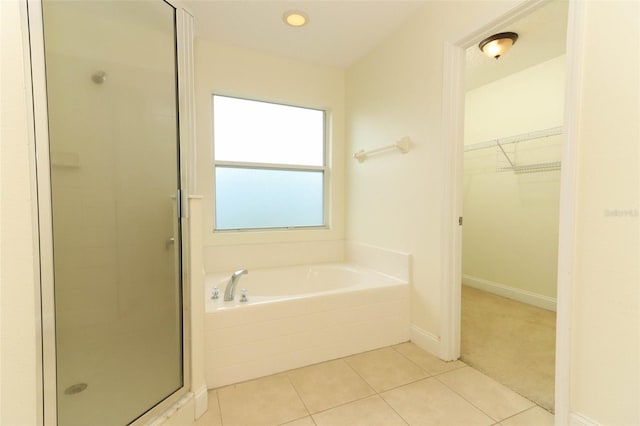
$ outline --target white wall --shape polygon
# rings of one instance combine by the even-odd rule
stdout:
[[[585,2],[587,20],[584,44],[579,49],[585,60],[577,67],[585,75],[579,91],[578,168],[574,247],[576,251],[572,300],[571,409],[576,420],[589,418],[596,424],[625,425],[639,423],[639,331],[638,206],[639,187],[638,126],[640,114],[638,102],[639,6],[638,2]],[[348,124],[348,152],[385,145],[407,134],[416,142],[416,149],[405,156],[400,155],[380,157],[362,164],[347,162],[347,239],[413,253],[412,322],[427,333],[437,336],[440,324],[440,293],[446,284],[442,282],[441,228],[443,223],[440,202],[443,198],[443,142],[441,136],[442,74],[442,46],[444,40],[454,42],[505,13],[513,3],[499,2],[431,2],[403,28],[351,68],[347,74]]]
[[[640,250],[640,127],[640,2],[610,2],[585,2],[586,26],[582,62],[577,66],[583,70],[577,135],[578,169],[575,227],[575,255],[573,293],[571,404],[573,410],[603,425],[625,425],[640,424]],[[618,48],[611,48],[621,40],[625,42]]]
[[[463,282],[544,307],[553,307],[557,285],[558,225],[560,182],[560,170],[529,173],[495,171],[499,167],[509,167],[508,162],[495,146],[488,148],[466,152],[464,156],[465,169],[463,187],[464,218],[462,264]],[[564,117],[564,90],[566,57],[563,55],[467,92],[465,98],[465,145],[562,126]],[[523,165],[560,160],[563,135],[559,135],[504,146],[512,161]]]
[[[204,195],[203,207],[205,236],[205,266],[208,271],[225,271],[233,269],[262,267],[343,260],[344,254],[343,243],[344,229],[344,70],[338,69],[197,39],[195,53],[195,78],[197,129],[197,192]],[[328,110],[330,149],[329,159],[330,175],[330,228],[300,231],[276,230],[213,233],[213,173],[211,97],[213,93]]]
[[[443,45],[444,40],[455,40],[513,7],[516,2],[430,2],[398,31],[347,71],[348,132],[348,155],[360,149],[370,149],[390,144],[404,136],[409,136],[415,144],[414,149],[405,155],[394,153],[374,157],[362,164],[350,159],[347,164],[347,239],[409,253],[413,256],[411,311],[414,334],[430,343],[431,350],[438,352],[441,313],[440,304],[443,287],[443,219],[442,212],[445,142],[442,137]]]
[[[465,98],[465,145],[563,125],[564,115],[564,96],[566,55],[561,55],[477,88],[467,91]]]
[[[38,294],[36,290],[38,283],[35,272],[35,263],[37,251],[34,241],[34,224],[32,214],[35,201],[32,197],[31,189],[30,156],[33,148],[29,137],[29,105],[30,87],[26,87],[24,59],[28,52],[23,49],[24,43],[18,2],[2,1],[0,5],[1,53],[1,83],[0,208],[0,425],[36,425],[41,412],[39,367],[38,354],[39,322],[36,317]]]

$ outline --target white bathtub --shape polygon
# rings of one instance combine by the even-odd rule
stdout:
[[[333,263],[328,264],[252,270],[238,281],[235,300],[231,302],[223,302],[225,287],[232,272],[207,275],[205,285],[206,309],[205,319],[206,381],[210,389],[368,350],[409,340],[409,282],[353,264]],[[240,302],[240,293],[245,287],[248,291],[249,302]],[[216,300],[211,300],[212,288],[219,287],[220,297]]]

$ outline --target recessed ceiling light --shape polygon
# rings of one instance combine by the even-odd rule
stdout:
[[[309,20],[308,16],[305,12],[291,10],[284,13],[283,17],[283,21],[288,25],[294,27],[301,27],[307,24]]]

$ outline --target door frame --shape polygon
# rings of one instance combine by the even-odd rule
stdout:
[[[40,364],[39,377],[42,381],[42,386],[38,391],[38,399],[42,406],[38,416],[42,425],[57,425],[57,377],[56,370],[54,280],[52,208],[48,116],[42,4],[42,0],[22,0],[20,5],[23,30],[28,46],[28,56],[25,60],[27,90],[31,91],[31,99],[29,119],[33,127],[30,135],[31,143],[33,193],[35,199],[34,210],[37,226],[35,239],[37,247],[36,272],[39,282],[39,305],[41,312],[36,314],[41,325],[38,360]],[[158,0],[166,3],[175,9],[175,39],[177,84],[176,100],[178,109],[177,115],[180,194],[180,208],[179,225],[181,233],[182,326],[183,386],[177,390],[135,420],[132,424],[145,424],[162,413],[190,392],[192,384],[191,363],[191,317],[190,254],[188,197],[195,189],[195,166],[193,88],[193,17],[175,0]]]
[[[464,122],[464,84],[465,50],[474,45],[487,34],[491,34],[531,13],[549,0],[526,0],[501,16],[454,42],[444,42],[443,89],[443,123],[445,178],[443,209],[443,287],[441,303],[442,309],[440,357],[446,360],[458,359],[460,355],[461,306],[461,273],[462,229],[457,218],[462,217]],[[578,115],[580,102],[581,68],[584,40],[584,2],[580,0],[570,0],[567,24],[564,129],[560,186],[557,294],[555,389],[555,425],[569,425],[570,407],[570,382],[572,289],[574,270],[575,201],[577,189],[577,159]]]

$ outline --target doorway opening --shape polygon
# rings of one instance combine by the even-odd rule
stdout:
[[[443,124],[447,147],[443,160],[447,164],[443,208],[445,223],[443,230],[443,244],[444,262],[443,277],[444,289],[441,300],[443,311],[440,333],[440,357],[446,361],[460,358],[462,243],[463,155],[465,49],[475,45],[489,34],[497,33],[505,27],[523,18],[549,2],[542,0],[530,0],[515,7],[510,11],[481,27],[471,31],[456,41],[444,44],[443,105]],[[574,228],[577,166],[577,154],[576,141],[582,79],[581,66],[584,39],[585,13],[584,5],[579,2],[569,2],[567,22],[565,100],[560,193],[558,253],[555,372],[555,424],[569,424],[570,408],[571,316],[574,245],[575,232]]]
[[[462,360],[552,412],[554,408],[555,345],[560,176],[563,139],[567,16],[567,2],[551,1],[498,31],[519,33],[520,37],[510,51],[497,60],[483,55],[476,45],[466,49],[465,74],[465,108],[462,201],[464,224],[462,240],[461,340],[460,355]]]

